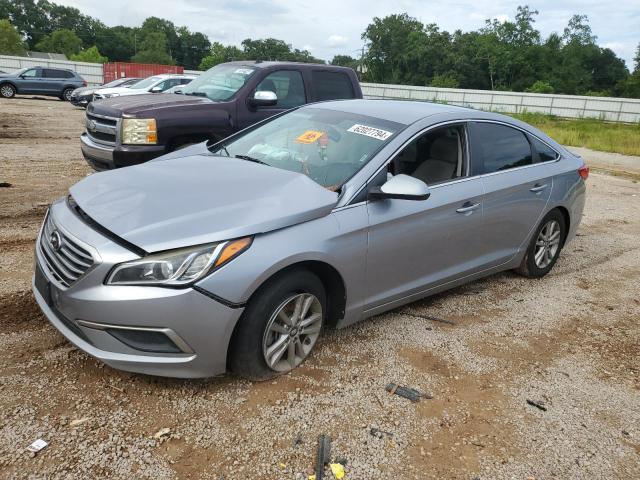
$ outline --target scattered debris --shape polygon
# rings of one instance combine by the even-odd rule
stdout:
[[[12,184],[8,182],[0,182],[0,188],[8,188],[12,186]]]
[[[342,464],[338,463],[332,463],[329,465],[334,477],[338,480],[340,480],[344,478],[345,474],[344,466]]]
[[[384,406],[382,402],[378,396],[378,395],[374,393],[373,395],[374,397],[377,401],[381,408],[384,408]]]
[[[325,465],[329,462],[330,458],[331,440],[329,436],[325,435],[320,435],[318,439],[318,445],[316,461],[316,467],[315,480],[323,480],[324,470]]]
[[[623,431],[621,432],[624,436],[629,437],[631,436],[629,432],[625,430],[621,430]]]
[[[441,318],[428,315],[418,315],[406,312],[399,312],[403,315],[419,319],[434,321],[436,322],[443,323],[450,325],[456,325],[456,323],[450,320],[444,319]]]
[[[170,434],[170,428],[166,427],[165,427],[156,432],[153,436],[154,439],[159,439]]]
[[[299,432],[294,439],[293,442],[293,446],[294,448],[304,443],[302,437],[302,436]]]
[[[474,441],[470,442],[472,445],[482,448],[486,447],[485,446],[484,444],[477,442]]]
[[[31,444],[26,449],[35,454],[45,448],[48,444],[47,442],[42,439],[37,439]]]
[[[547,409],[543,402],[531,400],[532,399],[526,399],[526,403],[539,409],[539,410],[546,411],[547,411]]]
[[[400,386],[394,383],[389,383],[386,387],[386,391],[391,394],[395,394],[408,399],[415,403],[415,402],[419,402],[420,398],[432,399],[434,397],[430,395],[422,393],[414,389],[407,387]]]
[[[123,388],[115,386],[110,383],[105,381],[105,385],[111,388],[120,392],[120,393],[124,393],[125,391]]]
[[[393,434],[393,433],[385,431],[382,430],[375,427],[372,427],[369,432],[371,435],[378,438],[382,438],[383,435],[387,435],[392,438]]]
[[[87,422],[88,421],[91,419],[88,417],[82,417],[84,418],[72,420],[69,424],[70,427],[75,427]]]

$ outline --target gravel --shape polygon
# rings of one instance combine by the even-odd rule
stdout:
[[[82,128],[83,112],[64,102],[21,98],[0,101],[4,127],[0,127],[0,179],[13,185],[0,191],[0,396],[0,476],[7,478],[103,478],[304,479],[313,472],[318,436],[324,433],[332,437],[332,460],[345,459],[348,479],[444,479],[640,478],[640,241],[640,185],[629,179],[592,173],[588,181],[588,201],[578,237],[567,246],[552,273],[542,280],[527,280],[508,271],[412,304],[339,331],[326,331],[314,355],[296,371],[270,382],[252,383],[231,376],[196,381],[165,379],[119,372],[106,367],[71,346],[40,314],[29,293],[33,242],[46,205],[90,171],[81,158],[77,136]],[[385,391],[386,384],[394,382],[434,396],[416,403]],[[50,444],[32,456],[25,448],[39,437]],[[546,412],[526,403],[527,399],[544,404]],[[164,428],[168,433],[153,437]]]

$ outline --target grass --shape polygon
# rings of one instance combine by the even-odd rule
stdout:
[[[561,144],[569,146],[585,147],[593,150],[640,156],[640,123],[632,124],[611,123],[596,119],[566,119],[554,116],[535,113],[524,113],[520,114],[512,114],[512,116],[538,128]]]

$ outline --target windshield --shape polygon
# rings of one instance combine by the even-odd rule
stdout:
[[[153,77],[149,77],[138,82],[134,84],[129,87],[131,89],[143,89],[151,86],[162,79],[163,78],[155,76]]]
[[[345,181],[362,168],[384,144],[403,128],[401,124],[363,115],[325,109],[305,107],[283,115],[235,139],[218,144],[211,149],[213,153],[224,156],[237,157],[244,160],[254,161],[290,171],[303,173],[319,184],[334,191],[339,189]]]
[[[121,79],[117,79],[105,84],[100,87],[102,88],[109,88],[116,87],[126,82],[128,80],[123,78]]]
[[[182,89],[182,93],[186,95],[192,95],[205,96],[210,99],[216,101],[224,101],[229,99],[241,88],[242,88],[249,78],[255,73],[256,69],[252,67],[226,64],[216,66],[199,76]]]

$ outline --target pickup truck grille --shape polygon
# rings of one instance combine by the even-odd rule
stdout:
[[[57,229],[51,218],[51,214],[48,214],[43,227],[39,243],[40,251],[45,262],[44,267],[55,279],[59,283],[64,287],[68,287],[73,284],[92,267],[94,260],[92,255],[76,241],[68,235]],[[56,236],[58,240],[52,241]]]
[[[99,116],[86,112],[86,130],[89,137],[96,142],[115,146],[118,126],[118,118]]]

